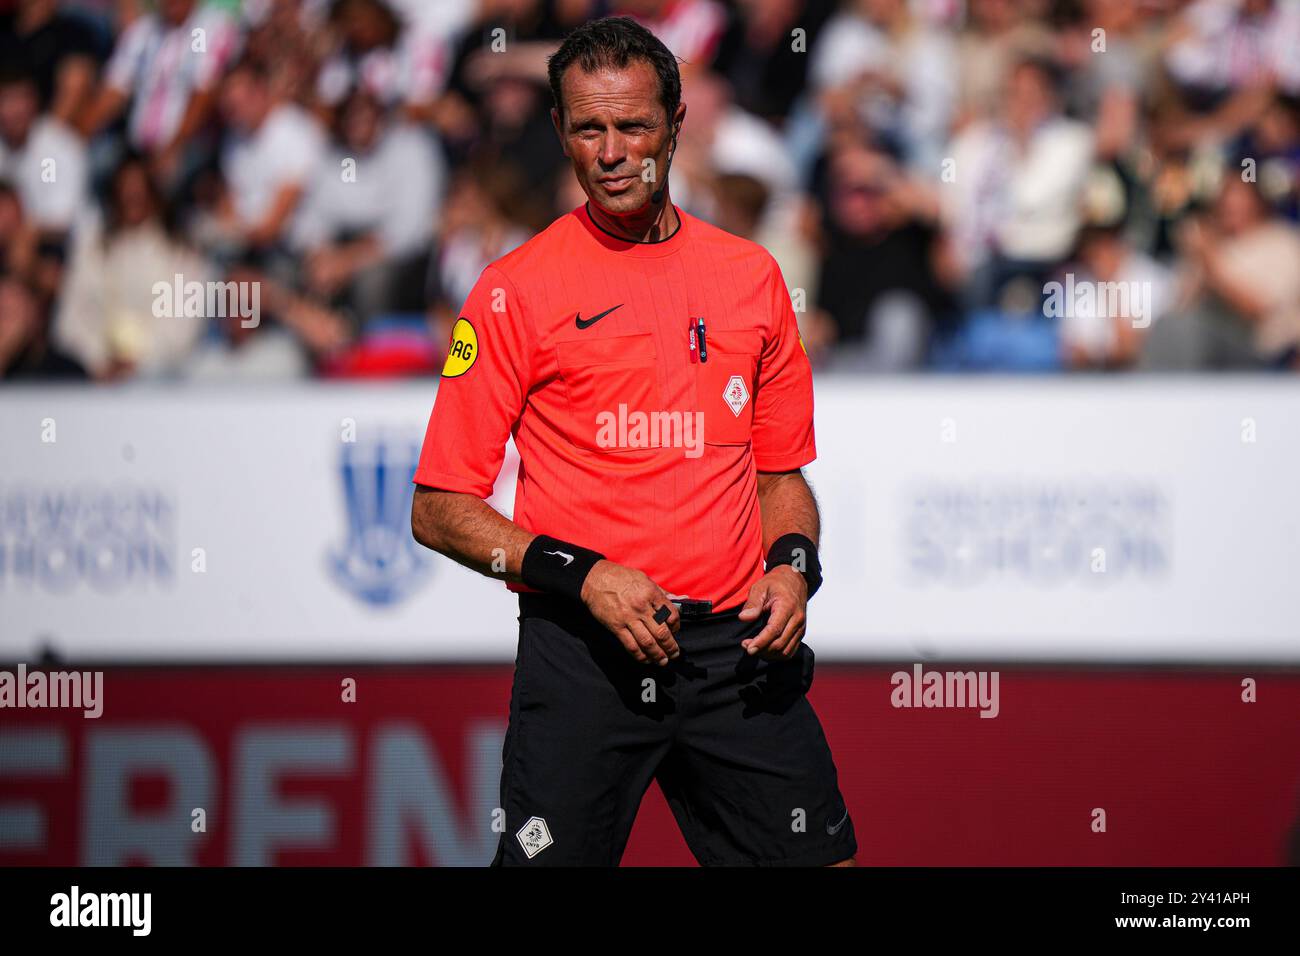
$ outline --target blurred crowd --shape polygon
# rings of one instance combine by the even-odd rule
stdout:
[[[814,366],[853,372],[931,370],[1300,370],[1300,0],[228,0],[0,0],[0,376],[8,380],[170,378],[223,381],[437,375],[455,313],[484,267],[584,201],[552,130],[545,61],[568,29],[588,18],[622,13],[648,25],[680,59],[687,116],[672,170],[672,198],[682,209],[765,245],[781,265]]]

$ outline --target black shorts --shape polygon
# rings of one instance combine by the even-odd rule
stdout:
[[[767,615],[747,624],[738,620],[738,608],[696,620],[684,620],[677,638],[682,654],[666,666],[640,663],[579,603],[550,595],[520,594],[519,643],[503,757],[501,799],[506,823],[492,865],[618,865],[644,794],[653,778],[657,780],[692,853],[701,865],[824,866],[853,857],[857,848],[853,825],[837,784],[837,772],[819,721],[806,695],[813,679],[814,653],[805,642],[788,663],[748,655],[739,643],[762,629]]]

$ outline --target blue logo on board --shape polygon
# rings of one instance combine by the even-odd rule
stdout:
[[[398,604],[427,579],[431,564],[427,551],[412,537],[410,517],[414,487],[412,482],[421,446],[417,440],[384,436],[373,440],[343,443],[340,470],[348,531],[344,544],[329,555],[329,568],[336,581],[358,598],[376,607]]]

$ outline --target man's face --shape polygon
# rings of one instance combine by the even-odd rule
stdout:
[[[888,184],[891,172],[884,157],[860,147],[850,147],[835,154],[831,161],[831,213],[837,224],[847,233],[854,236],[864,236],[876,231],[886,222]]]
[[[1218,226],[1226,235],[1235,236],[1245,232],[1266,217],[1267,213],[1253,187],[1237,177],[1229,175],[1225,178],[1223,186],[1217,200],[1215,210]]]
[[[118,205],[123,223],[128,226],[137,226],[149,219],[153,212],[153,200],[147,180],[148,174],[143,165],[135,164],[121,172],[115,184]]]
[[[368,95],[356,95],[348,104],[344,112],[342,127],[343,139],[349,149],[367,153],[377,140],[382,118],[381,107]]]
[[[341,20],[342,32],[353,47],[360,50],[370,50],[382,45],[385,39],[385,21],[378,6],[365,0],[355,0],[344,8]]]
[[[631,213],[645,207],[663,179],[672,147],[672,128],[659,97],[657,74],[645,61],[633,60],[624,69],[604,69],[588,74],[577,63],[569,67],[562,80],[562,97],[566,108],[562,118],[553,108],[552,117],[576,177],[589,199],[614,216]],[[676,120],[680,123],[685,113],[685,103],[678,105]]]
[[[0,236],[11,236],[17,234],[23,223],[23,215],[21,206],[15,193],[7,190],[0,193]]]
[[[264,92],[254,78],[246,71],[236,71],[226,78],[221,91],[221,106],[224,117],[231,125],[244,132],[253,128],[264,104]]]
[[[12,145],[19,146],[25,143],[39,109],[38,99],[35,87],[28,79],[6,84],[0,90],[0,137]]]
[[[164,21],[173,26],[182,24],[187,20],[193,11],[195,4],[195,0],[162,0],[159,4],[159,13]]]
[[[1009,79],[1004,105],[1007,120],[1013,128],[1027,132],[1053,112],[1053,102],[1050,82],[1037,67],[1027,64],[1023,64],[1015,68]]]

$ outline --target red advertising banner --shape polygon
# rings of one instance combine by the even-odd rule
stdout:
[[[75,707],[0,708],[0,865],[483,865],[495,851],[500,757],[512,677],[509,667],[319,667],[114,668],[103,672],[102,715],[92,719]],[[819,665],[811,696],[830,741],[866,865],[1275,865],[1300,862],[1300,674],[1256,668],[1234,671],[1000,670],[995,684],[996,706],[925,706],[954,701],[916,668]],[[650,787],[624,859],[625,865],[690,865],[694,863],[656,786]]]

